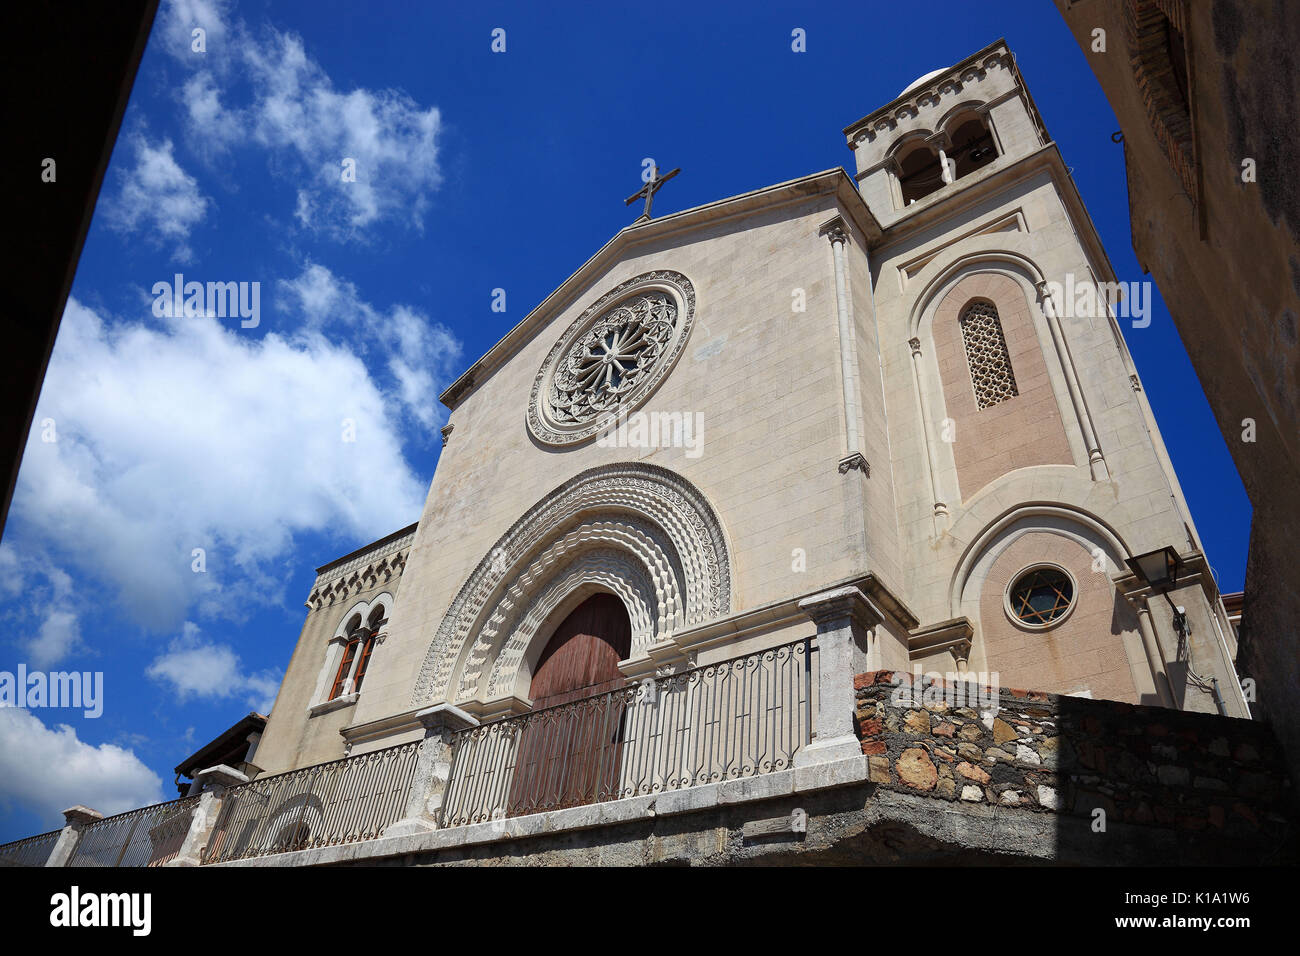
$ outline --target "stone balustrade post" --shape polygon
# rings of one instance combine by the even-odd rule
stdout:
[[[69,865],[81,840],[84,831],[92,824],[103,819],[103,814],[88,807],[77,805],[63,811],[65,825],[45,865],[47,867],[64,867]]]
[[[412,835],[439,829],[443,802],[450,777],[452,754],[452,738],[457,731],[478,726],[480,721],[461,709],[449,704],[439,704],[420,711],[416,715],[424,728],[425,734],[419,753],[403,817],[385,829],[383,837]]]
[[[193,778],[200,791],[199,802],[193,813],[188,831],[176,858],[163,865],[180,867],[199,866],[202,862],[202,854],[210,840],[218,820],[224,799],[230,788],[249,782],[248,776],[225,765],[218,765],[198,772]]]
[[[800,600],[799,607],[817,626],[818,676],[818,697],[812,742],[795,756],[795,767],[861,756],[861,745],[856,735],[853,718],[855,706],[854,677],[854,647],[868,647],[868,633],[883,621],[882,614],[858,586],[845,586]]]

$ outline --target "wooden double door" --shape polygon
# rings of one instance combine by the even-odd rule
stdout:
[[[621,695],[607,693],[623,688],[627,682],[616,664],[630,655],[631,630],[629,617],[621,601],[611,594],[597,594],[584,601],[560,623],[545,647],[534,670],[529,692],[534,717],[525,723],[518,741],[507,814],[513,816],[611,799],[617,791],[621,765],[625,703]]]

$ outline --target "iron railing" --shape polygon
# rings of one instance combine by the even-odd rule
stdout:
[[[812,685],[810,640],[805,640],[461,731],[454,737],[452,765],[441,825],[449,827],[687,787],[786,769],[811,736]]]
[[[70,861],[69,866],[98,867],[156,867],[170,861],[177,855],[189,830],[194,811],[200,801],[197,795],[129,811],[94,822],[84,830]]]
[[[787,769],[812,736],[812,643],[808,639],[464,730],[453,736],[451,769],[440,825],[449,827],[690,787]],[[422,741],[413,742],[258,779],[228,790],[201,862],[207,864],[378,838],[405,811]],[[160,866],[175,858],[189,832],[199,795],[117,814],[87,826],[68,865],[108,867]],[[44,866],[62,832],[58,830],[0,846],[0,866]]]
[[[202,861],[214,863],[316,847],[369,840],[379,837],[385,828],[400,818],[406,805],[421,742],[414,741],[392,747],[258,779],[231,789],[224,797],[218,819]]]
[[[44,867],[62,831],[55,830],[47,833],[0,845],[0,867]]]

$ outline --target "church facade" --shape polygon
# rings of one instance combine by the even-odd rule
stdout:
[[[302,632],[254,760],[264,777],[425,740],[431,707],[480,732],[514,718],[683,675],[712,679],[738,659],[793,661],[784,730],[795,735],[775,763],[799,766],[862,755],[853,678],[880,671],[978,675],[978,683],[1229,717],[1250,717],[1234,668],[1235,637],[1115,313],[1095,291],[1117,281],[1091,220],[1006,45],[998,41],[952,67],[929,74],[843,131],[855,171],[837,168],[662,217],[643,217],[617,234],[445,391],[445,444],[419,521],[318,570]],[[1161,595],[1129,560],[1167,548],[1179,571]],[[517,786],[498,801],[514,815],[529,803]],[[564,758],[583,763],[570,742]]]

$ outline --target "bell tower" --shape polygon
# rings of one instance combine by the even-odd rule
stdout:
[[[910,213],[941,202],[992,168],[1005,168],[1051,142],[1007,47],[1000,41],[952,67],[921,75],[892,101],[843,129],[849,146],[854,151],[859,192],[885,229]]]
[[[908,636],[910,665],[944,673],[956,662],[1008,685],[1243,716],[1248,710],[1236,687],[1226,618],[1191,517],[1120,328],[1114,290],[1149,301],[1141,282],[1119,283],[1058,147],[1049,135],[1010,50],[1000,39],[951,67],[923,74],[889,102],[842,130],[855,161],[854,183],[882,232],[870,245],[868,272],[876,322],[906,601],[921,623]],[[1181,607],[1200,620],[1188,629],[1129,572],[1129,559],[1166,548],[1201,569],[1181,589]]]

